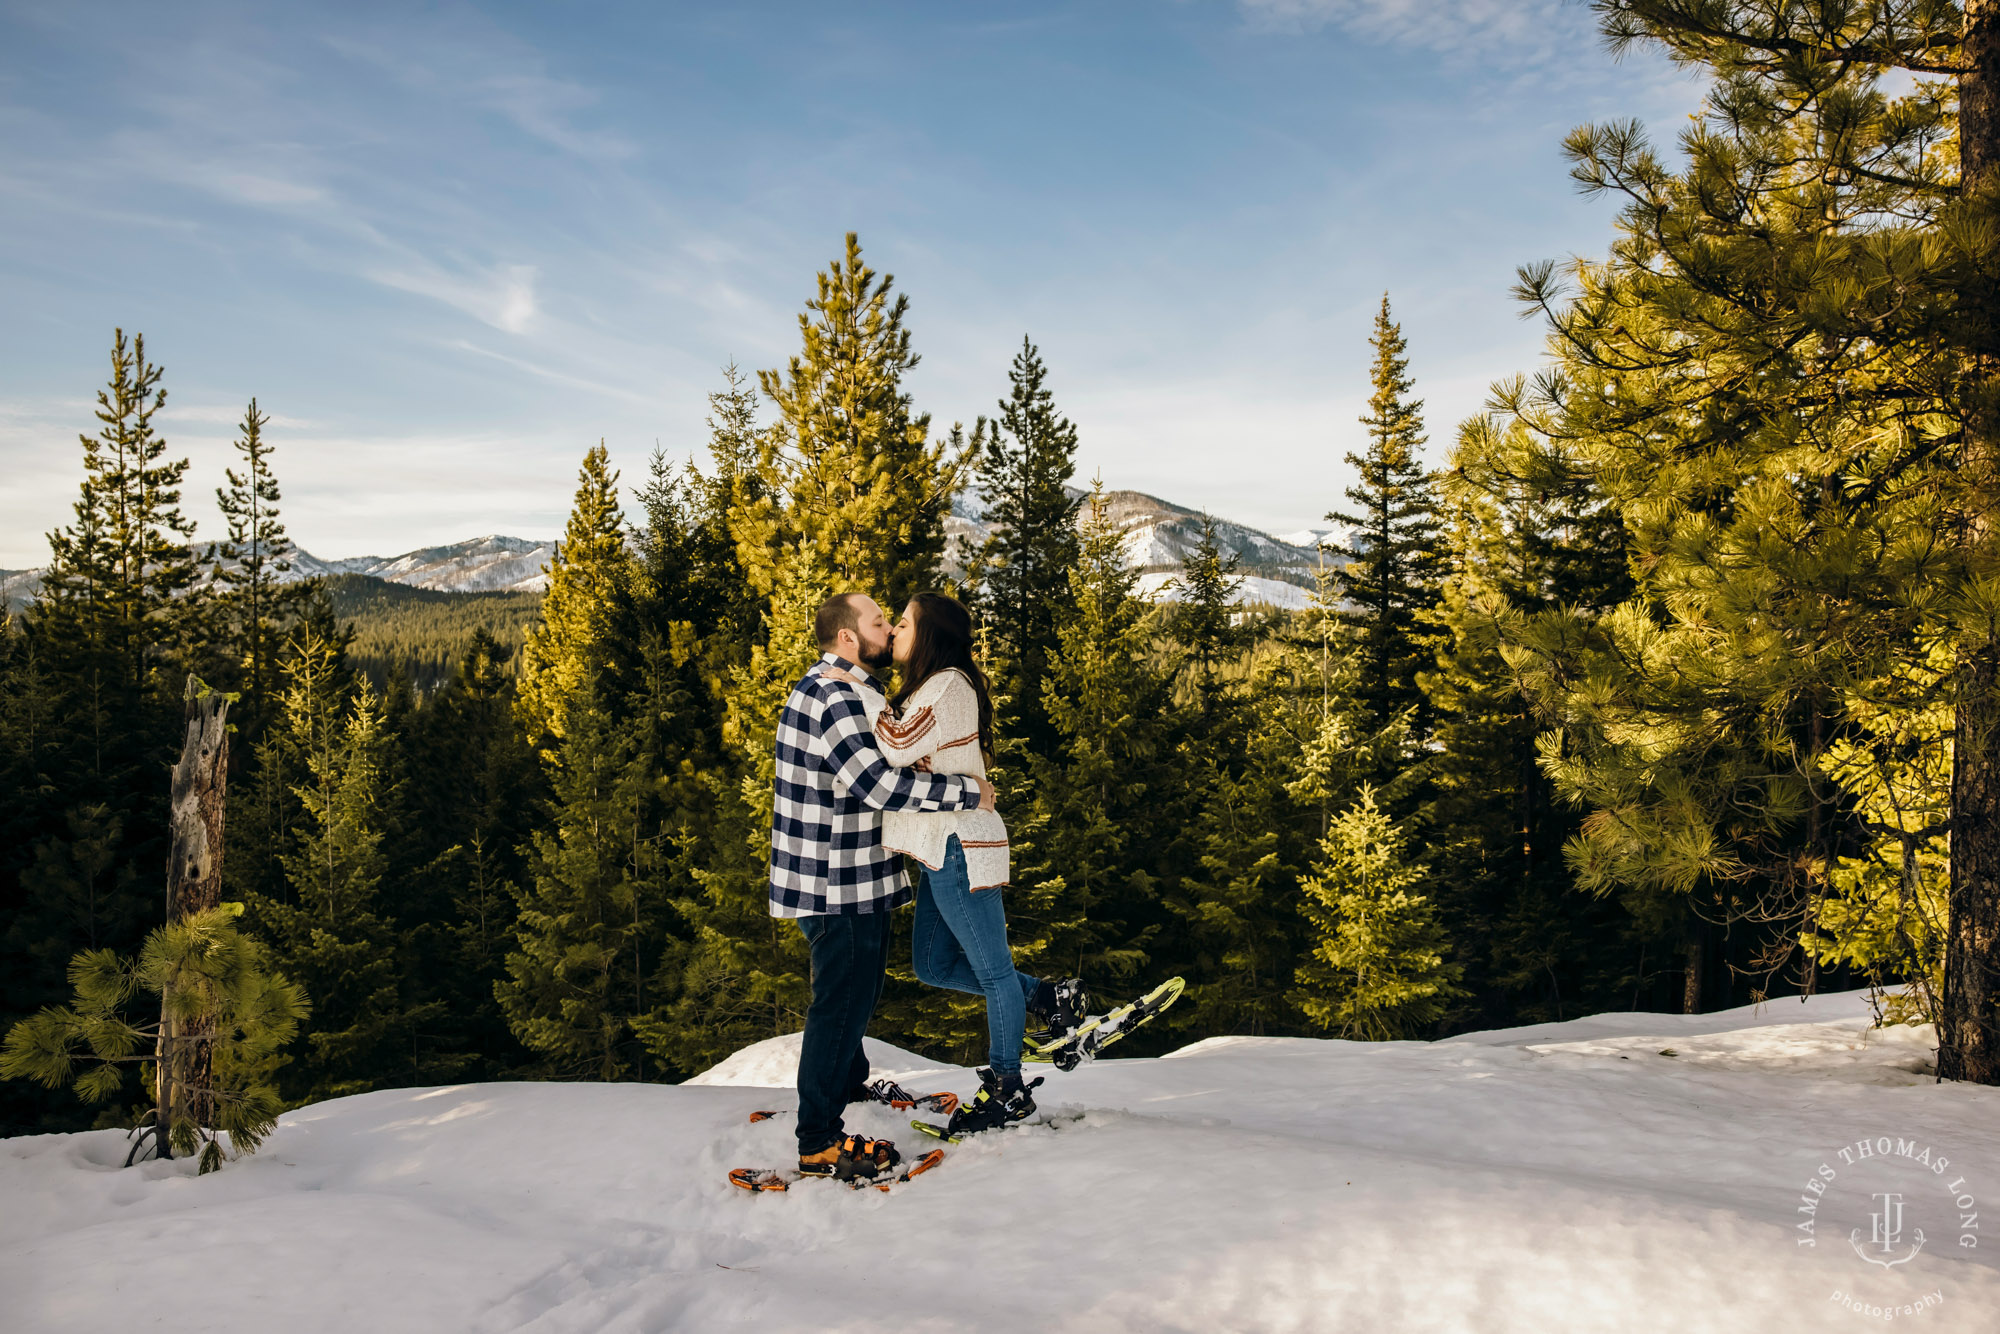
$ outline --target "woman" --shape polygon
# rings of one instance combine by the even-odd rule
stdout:
[[[989,1031],[989,1066],[980,1071],[981,1090],[954,1113],[948,1130],[954,1134],[990,1129],[1033,1113],[1031,1087],[1022,1084],[1020,1063],[1027,1012],[1041,1017],[1054,1037],[1067,1034],[1081,1022],[1089,1000],[1079,979],[1049,983],[1014,969],[1000,890],[1009,878],[1008,838],[1002,817],[995,811],[885,812],[882,845],[915,858],[923,867],[917,893],[913,961],[918,978],[929,985],[985,996]],[[993,750],[992,710],[986,681],[973,658],[971,616],[955,598],[927,591],[912,598],[893,632],[893,660],[901,672],[902,688],[874,724],[878,747],[889,763],[898,767],[924,766],[934,773],[984,776]]]

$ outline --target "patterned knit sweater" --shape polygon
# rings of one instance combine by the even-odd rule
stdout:
[[[968,677],[954,668],[931,675],[905,703],[901,719],[885,709],[876,719],[875,734],[879,750],[891,766],[908,767],[928,757],[933,774],[986,776],[979,740],[977,695]],[[943,867],[948,836],[958,834],[964,853],[972,890],[1004,886],[1010,873],[1007,831],[997,811],[960,810],[933,812],[885,811],[882,818],[881,846],[911,855],[932,870]]]

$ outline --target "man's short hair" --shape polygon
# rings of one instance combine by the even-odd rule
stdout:
[[[830,651],[834,648],[839,632],[844,629],[855,635],[858,642],[860,617],[859,604],[864,595],[856,593],[841,593],[827,599],[819,608],[815,617],[815,633],[819,647],[824,651]]]

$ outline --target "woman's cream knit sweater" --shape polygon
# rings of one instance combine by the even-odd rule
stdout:
[[[905,703],[901,719],[885,709],[876,720],[875,733],[880,752],[895,767],[909,767],[928,757],[932,773],[986,776],[979,738],[977,696],[969,679],[955,668],[933,674]],[[937,812],[893,811],[883,813],[882,846],[912,856],[934,871],[943,866],[948,836],[958,834],[963,849],[972,890],[1004,886],[1010,874],[1008,839],[1003,819],[996,811],[962,810]]]

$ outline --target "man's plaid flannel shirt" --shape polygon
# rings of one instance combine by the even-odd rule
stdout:
[[[968,777],[934,775],[888,765],[876,746],[871,720],[887,704],[879,687],[865,669],[828,652],[789,693],[777,730],[769,911],[777,918],[888,911],[912,898],[900,855],[880,847],[881,810],[973,810],[982,799],[978,785]],[[827,667],[839,667],[864,683],[860,687],[820,677]]]

